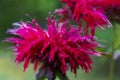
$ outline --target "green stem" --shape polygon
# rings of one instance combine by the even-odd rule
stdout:
[[[109,80],[114,80],[114,62],[113,55],[114,57],[115,48],[114,44],[116,32],[115,34],[116,29],[115,31],[115,24],[112,30],[112,56],[110,65],[110,69]]]
[[[114,80],[114,61],[112,57],[110,67],[110,72],[109,76],[110,76],[109,80]]]

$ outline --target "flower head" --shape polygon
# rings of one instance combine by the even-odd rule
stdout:
[[[65,24],[68,22],[60,23],[59,24],[53,19],[48,18],[47,20],[48,22],[47,27],[49,28],[46,30],[42,30],[41,28],[35,20],[32,20],[32,23],[28,22],[13,23],[13,24],[18,27],[14,29],[9,29],[8,32],[9,33],[17,36],[10,38],[9,38],[6,40],[16,45],[13,47],[16,55],[16,57],[15,61],[19,63],[24,62],[24,69],[25,71],[29,64],[30,63],[34,63],[36,69],[38,63],[43,62],[41,63],[46,64],[50,66],[55,70],[59,69],[63,74],[66,73],[67,69],[70,67],[72,71],[76,74],[76,70],[79,66],[80,67],[87,72],[93,68],[91,67],[92,61],[90,57],[92,55],[99,55],[99,53],[95,51],[95,47],[99,46],[98,45],[93,38],[94,37],[88,36],[82,36],[77,28],[74,28],[72,25],[68,26]]]
[[[105,8],[111,6],[116,7],[120,7],[120,0],[94,0],[96,1],[92,1],[94,5],[99,6],[101,6]],[[103,5],[103,3],[104,3],[104,4]]]
[[[78,22],[80,26],[81,24],[80,19],[81,21],[81,19],[85,21],[86,23],[85,31],[87,35],[90,27],[93,37],[95,35],[95,31],[96,31],[95,27],[97,26],[103,29],[105,25],[110,26],[110,23],[105,15],[104,15],[99,11],[94,8],[96,7],[94,7],[92,2],[95,0],[60,0],[66,4],[66,6],[68,6],[71,12],[69,13],[72,13],[72,18],[77,21],[77,24]]]
[[[120,23],[120,14],[119,16],[120,12],[120,0],[97,0],[93,1],[94,8],[95,6],[96,8],[97,9],[102,10],[104,14],[108,17],[110,21],[116,21]]]

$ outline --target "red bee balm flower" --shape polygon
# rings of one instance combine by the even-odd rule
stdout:
[[[81,25],[80,19],[81,21],[81,19],[85,21],[86,23],[85,31],[87,35],[90,27],[90,29],[91,29],[93,37],[95,34],[95,30],[96,32],[95,27],[97,26],[103,29],[105,25],[110,26],[110,23],[105,15],[104,15],[99,11],[97,11],[93,5],[93,3],[91,3],[95,0],[61,0],[62,3],[63,1],[66,5],[67,6],[68,6],[72,14],[72,18],[75,20]]]
[[[105,8],[111,6],[116,7],[120,7],[120,0],[95,0],[94,2],[93,0],[93,5],[95,3],[96,6],[100,6]],[[104,3],[104,4],[103,5],[103,3]]]
[[[66,73],[67,69],[70,67],[72,71],[76,74],[76,70],[80,65],[81,67],[81,68],[87,72],[92,69],[91,67],[92,61],[90,57],[90,55],[99,55],[99,53],[95,51],[95,47],[99,46],[97,44],[93,38],[89,36],[84,36],[84,37],[80,35],[80,31],[77,29],[71,26],[66,26],[66,22],[62,23],[59,23],[59,24],[53,19],[48,18],[48,30],[42,30],[41,28],[35,20],[32,20],[32,23],[26,22],[14,23],[13,25],[17,26],[17,28],[13,29],[9,29],[8,32],[10,34],[17,35],[17,37],[8,38],[7,41],[8,41],[15,44],[14,48],[15,54],[16,52],[16,57],[15,61],[19,63],[24,62],[24,71],[27,68],[29,63],[34,63],[36,69],[38,63],[42,62],[44,64],[48,64],[54,68],[54,70],[59,69],[63,74]]]
[[[116,21],[120,23],[120,0],[96,0],[94,1],[93,2],[93,3],[97,10],[98,9],[99,9],[103,11],[104,13],[104,15],[105,13],[107,17],[112,21]]]

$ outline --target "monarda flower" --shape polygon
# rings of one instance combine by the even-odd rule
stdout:
[[[120,0],[95,0],[94,2],[93,0],[93,5],[94,5],[96,9],[102,10],[104,14],[108,17],[111,22],[114,21],[112,22],[116,21],[120,23]]]
[[[82,36],[79,30],[71,25],[69,26],[65,25],[68,23],[66,22],[62,23],[58,23],[53,19],[49,18],[47,19],[48,23],[47,25],[48,29],[47,30],[43,30],[33,18],[32,22],[22,22],[14,23],[13,25],[17,27],[14,29],[9,29],[8,32],[10,34],[17,35],[13,37],[7,39],[7,41],[14,44],[14,46],[13,46],[16,57],[15,61],[18,63],[24,62],[24,69],[25,71],[29,64],[29,63],[33,63],[35,67],[33,68],[36,69],[38,65],[38,63],[42,63],[40,64],[44,66],[40,68],[45,70],[39,70],[45,74],[49,74],[49,72],[45,72],[45,71],[47,67],[49,67],[50,75],[54,72],[61,71],[62,74],[65,74],[68,69],[71,68],[71,72],[72,70],[76,75],[76,70],[79,66],[80,67],[87,72],[93,68],[91,67],[92,61],[90,57],[92,55],[99,55],[99,52],[96,52],[95,49],[98,45],[93,38],[94,37],[88,36]]]
[[[94,7],[92,2],[95,0],[61,0],[61,2],[65,3],[65,5],[69,7],[70,11],[71,14],[73,19],[80,25],[82,24],[81,21],[81,19],[85,21],[86,23],[86,27],[84,29],[86,34],[88,34],[89,30],[90,27],[92,35],[93,37],[95,34],[96,29],[94,28],[97,26],[101,28],[102,29],[103,29],[105,25],[110,26],[110,23],[105,15],[104,15],[99,11],[94,8],[96,7]],[[57,11],[59,12],[58,9]]]

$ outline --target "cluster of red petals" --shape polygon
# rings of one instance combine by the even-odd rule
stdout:
[[[96,0],[92,1],[94,5],[106,8],[111,6],[114,7],[120,7],[120,0]]]
[[[16,54],[16,58],[15,61],[19,63],[24,62],[24,69],[25,71],[29,64],[30,63],[34,63],[36,69],[38,63],[42,62],[44,64],[49,64],[53,66],[53,68],[60,68],[60,69],[63,74],[66,73],[67,69],[70,68],[75,74],[77,68],[80,67],[87,72],[92,69],[91,68],[92,60],[91,61],[90,55],[99,55],[99,53],[95,51],[95,47],[99,46],[91,36],[82,36],[81,37],[80,32],[78,29],[71,26],[66,26],[66,22],[62,23],[59,23],[59,24],[53,19],[48,18],[48,29],[46,30],[42,30],[41,28],[35,20],[32,20],[32,22],[23,22],[15,23],[13,24],[17,27],[14,29],[9,29],[8,32],[9,34],[18,35],[7,39],[7,41],[11,42],[12,43],[16,45],[13,47]]]
[[[93,1],[94,8],[95,6],[96,8],[97,9],[103,11],[103,12],[109,19],[110,20],[113,22],[114,21],[119,22],[120,24],[120,0],[97,0]]]
[[[103,15],[100,11],[96,10],[96,9],[93,4],[93,1],[96,1],[94,0],[62,0],[60,1],[66,4],[66,6],[68,6],[72,14],[72,18],[78,22],[80,24],[82,23],[80,21],[81,19],[84,20],[86,23],[85,31],[87,35],[90,27],[92,34],[93,35],[95,35],[95,30],[96,32],[95,27],[97,26],[103,29],[105,25],[110,26],[110,23],[105,15]]]

